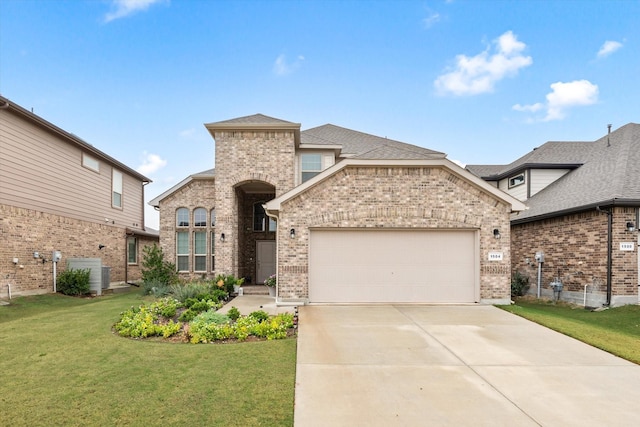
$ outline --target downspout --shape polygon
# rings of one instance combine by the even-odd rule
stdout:
[[[279,259],[279,242],[280,240],[278,235],[280,231],[280,227],[278,223],[278,216],[270,213],[267,209],[264,209],[265,213],[268,217],[276,219],[277,228],[276,237],[276,278],[280,277],[279,276],[279,266],[280,268]],[[276,302],[276,306],[278,304],[279,292],[279,280],[276,280],[276,288],[275,292],[276,296],[275,298]],[[263,204],[263,209],[265,206]]]
[[[606,214],[608,218],[607,227],[607,272],[606,295],[606,301],[605,306],[609,307],[611,303],[612,291],[612,241],[613,223],[612,210],[602,210],[599,206],[595,206],[597,211],[602,212]]]

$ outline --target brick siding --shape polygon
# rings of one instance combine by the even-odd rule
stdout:
[[[536,293],[538,263],[534,259],[535,253],[543,251],[545,259],[542,270],[541,294],[548,297],[553,296],[549,283],[557,277],[563,282],[563,291],[559,298],[569,301],[583,303],[585,284],[589,301],[599,304],[606,302],[607,265],[607,214],[595,210],[515,225],[511,229],[512,265],[512,271],[518,271],[529,278],[531,295]],[[616,301],[637,301],[638,291],[638,253],[637,248],[638,236],[637,232],[630,233],[626,229],[626,222],[636,222],[636,210],[632,208],[613,208],[612,261],[612,302],[615,306]],[[634,242],[634,251],[620,251],[620,242]]]
[[[66,259],[80,257],[101,258],[103,266],[111,267],[111,282],[120,282],[125,280],[127,242],[124,228],[110,224],[89,222],[7,205],[0,205],[0,247],[0,298],[6,299],[8,295],[8,283],[14,296],[48,293],[53,291],[53,267],[51,262],[52,252],[56,250],[61,251],[62,258],[56,267],[58,274],[66,269]],[[128,281],[140,279],[139,267],[128,268]],[[152,238],[143,238],[138,241],[139,261],[143,245],[158,241]],[[41,259],[34,259],[33,254],[36,250],[41,255]],[[18,258],[18,264],[13,264],[13,258]],[[98,249],[101,244],[105,246],[102,250]]]
[[[278,249],[279,265],[278,275],[280,298],[308,298],[308,252],[310,227],[429,228],[471,229],[480,231],[480,296],[482,300],[508,300],[510,296],[509,206],[445,169],[434,167],[347,167],[307,191],[284,203],[281,208],[278,229],[279,245]],[[487,261],[490,250],[503,252],[503,261]],[[290,228],[296,228],[296,239],[287,238]],[[496,227],[502,234],[502,239],[495,239],[492,232]]]

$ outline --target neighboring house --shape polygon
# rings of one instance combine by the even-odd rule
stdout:
[[[140,276],[141,247],[158,241],[158,231],[144,229],[144,187],[150,180],[80,139],[5,98],[0,96],[0,247],[0,298],[7,298],[10,291],[14,296],[53,292],[53,251],[60,251],[61,259],[56,265],[58,274],[66,268],[66,260],[70,258],[100,258],[103,266],[111,268],[110,281],[117,282],[137,280]]]
[[[547,142],[509,165],[495,166],[468,165],[466,169],[524,202],[529,209],[513,214],[511,222],[512,269],[529,277],[531,285],[530,293],[537,294],[538,266],[535,256],[540,251],[543,255],[540,295],[557,297],[549,283],[560,281],[563,285],[559,298],[588,306],[638,304],[638,268],[640,263],[638,248],[638,210],[640,206],[640,125],[630,123],[593,142]]]
[[[247,283],[261,284],[270,274],[278,273],[277,302],[283,303],[398,302],[510,302],[510,254],[509,215],[524,208],[523,204],[448,160],[443,153],[331,125],[326,125],[303,131],[298,124],[258,114],[205,125],[215,141],[215,169],[193,175],[149,202],[160,210],[160,243],[169,261],[174,261],[183,276],[209,277],[222,273],[244,277]]]

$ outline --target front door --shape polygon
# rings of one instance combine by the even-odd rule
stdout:
[[[257,246],[256,251],[257,255],[256,260],[256,284],[263,284],[268,277],[276,273],[276,240],[269,240],[267,241],[256,241]]]

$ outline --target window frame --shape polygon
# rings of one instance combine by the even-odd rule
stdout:
[[[176,223],[175,221],[176,227],[189,227],[190,225],[190,213],[188,208],[185,207],[181,207],[176,209]],[[181,222],[181,215],[179,214],[186,212],[186,223]]]
[[[133,236],[128,236],[127,239],[127,264],[130,265],[137,265],[138,263],[138,241],[137,237]],[[133,241],[134,248],[133,253],[133,261],[132,259],[131,242]]]
[[[207,227],[207,221],[208,217],[207,213],[207,209],[202,207],[198,207],[193,210],[193,217],[194,227],[198,227],[199,228],[203,227]],[[198,221],[198,216],[200,216],[201,221]]]
[[[112,169],[112,194],[111,198],[112,208],[123,209],[123,173],[115,169]]]
[[[177,271],[182,272],[189,272],[189,247],[190,249],[189,240],[189,235],[188,231],[176,231],[176,267]],[[186,242],[182,242],[180,236],[186,236]],[[187,268],[186,269],[182,268],[181,270],[181,261],[184,265],[182,266]],[[181,249],[185,249],[186,247],[186,252],[181,252]],[[181,248],[181,242],[183,246]]]
[[[323,157],[322,153],[300,153],[300,182],[303,183],[311,179],[316,176],[323,171]],[[305,156],[308,160],[309,157],[315,157],[318,156],[319,165],[319,169],[305,169]],[[305,174],[313,174],[309,176],[308,175],[305,179]]]
[[[193,250],[193,272],[207,272],[207,235],[206,231],[194,231],[193,234],[192,248]],[[199,261],[204,263],[204,268],[197,268],[203,266],[198,266]],[[198,236],[204,237],[204,242],[199,242]],[[199,252],[198,243],[199,243],[203,246],[200,249],[204,252]]]
[[[82,160],[81,162],[83,167],[88,169],[94,172],[99,173],[100,165],[100,163],[98,159],[83,152],[82,155]]]
[[[508,179],[507,184],[508,182],[508,187],[509,189],[517,187],[526,183],[526,174],[523,172],[521,173],[513,176],[509,178]],[[512,182],[519,178],[521,177],[521,181],[516,183]]]
[[[211,253],[211,263],[210,270],[212,274],[215,270],[215,231],[211,231],[210,233],[211,247],[210,245]]]

